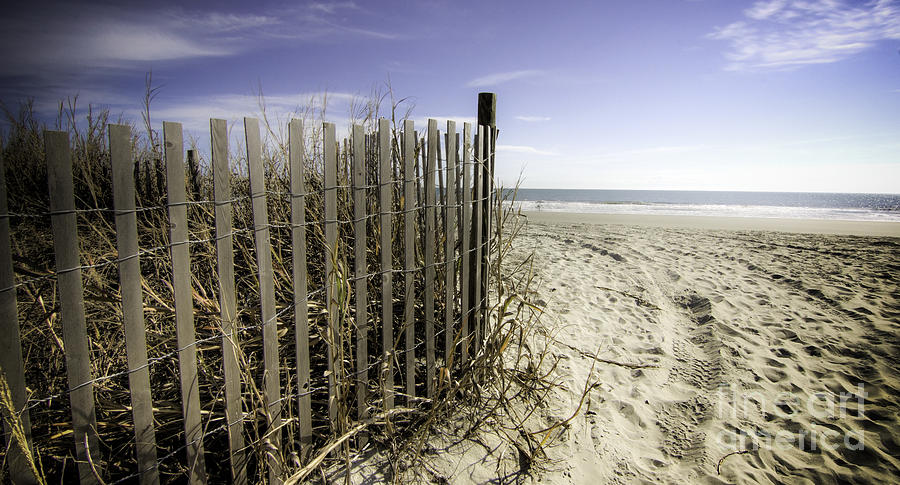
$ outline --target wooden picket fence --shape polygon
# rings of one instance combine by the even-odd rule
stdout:
[[[484,92],[479,98],[479,126],[464,124],[461,135],[452,120],[441,137],[437,120],[429,119],[422,140],[409,119],[396,131],[389,120],[379,119],[372,133],[354,124],[350,138],[339,143],[333,123],[322,124],[322,187],[309,187],[302,122],[289,121],[287,160],[290,176],[290,246],[293,257],[293,306],[279,311],[276,307],[269,214],[259,123],[255,118],[243,119],[259,289],[262,378],[268,444],[279,450],[283,436],[282,405],[295,399],[300,443],[307,448],[313,445],[313,393],[328,393],[327,411],[333,438],[338,433],[337,414],[340,406],[351,410],[356,424],[390,415],[400,407],[414,407],[440,394],[441,380],[461,371],[478,351],[489,319],[488,274],[494,200],[495,95]],[[98,440],[93,383],[108,376],[92,376],[72,172],[72,156],[67,132],[45,131],[44,136],[60,319],[63,330],[74,453],[81,483],[98,483],[103,467]],[[146,253],[139,247],[134,160],[130,126],[108,125],[108,133],[119,278],[137,469],[119,481],[160,482],[159,457],[149,368],[161,360],[148,358],[142,284],[141,259]],[[167,251],[171,258],[177,352],[167,358],[177,362],[184,429],[183,462],[189,483],[207,483],[204,442],[211,434],[201,418],[190,253],[190,241],[184,140],[180,123],[165,122],[163,132],[169,238]],[[232,482],[250,483],[241,394],[249,375],[241,362],[235,282],[232,203],[234,198],[226,121],[212,118],[210,132],[220,331],[225,417]],[[13,272],[6,180],[0,177],[0,365],[9,385],[16,416],[4,414],[9,473],[14,483],[34,483],[33,468],[17,440],[20,435],[31,447],[30,400],[27,394],[16,298],[23,277]],[[315,299],[327,312],[324,334],[315,336],[327,343],[327,389],[314,388],[311,370],[309,307]],[[324,262],[326,278],[321,292],[308,290],[307,229],[315,224],[322,228],[328,253]],[[292,395],[286,395],[280,365],[278,329],[294,326],[296,361]],[[308,198],[312,190],[320,191],[324,204],[324,220],[306,221]],[[284,474],[283,462],[272,458],[254,468],[276,484]],[[352,220],[338,220],[338,190],[350,191]],[[356,334],[353,355],[349,358],[335,342],[348,327]],[[403,224],[402,261],[394,256],[393,224]],[[372,332],[381,332],[378,355],[370,355]],[[395,295],[394,275],[403,275],[403,294]],[[356,392],[349,396],[339,390],[351,384]],[[424,278],[424,289],[417,291],[416,278]],[[421,305],[424,318],[415,319],[417,305]],[[343,369],[344,362],[356,362],[353,370]],[[378,268],[366,253],[377,253]],[[443,273],[444,281],[436,285],[437,270]],[[402,301],[402,312],[395,311],[394,301]],[[369,315],[370,307],[380,309],[380,315]],[[293,314],[292,322],[283,320],[289,309]],[[444,312],[436,312],[436,298]],[[399,373],[406,382],[394,382]]]

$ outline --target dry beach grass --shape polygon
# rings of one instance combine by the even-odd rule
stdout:
[[[541,398],[527,390],[544,385],[532,361],[541,356],[528,353],[511,362],[499,358],[517,345],[529,328],[534,309],[517,286],[528,283],[493,269],[490,276],[497,305],[491,313],[499,316],[486,337],[485,352],[451,373],[441,372],[440,399],[382,414],[378,378],[369,381],[373,417],[365,422],[356,421],[351,396],[355,396],[354,379],[344,379],[335,429],[327,419],[325,312],[322,295],[311,297],[309,305],[314,446],[300,452],[296,398],[284,399],[284,447],[272,450],[266,435],[266,402],[260,385],[262,370],[258,283],[249,196],[239,149],[232,151],[235,235],[235,267],[241,349],[239,357],[245,385],[242,395],[251,474],[264,484],[263,462],[273,454],[282,465],[288,482],[322,479],[374,450],[384,454],[384,477],[398,482],[414,470],[427,450],[424,439],[450,415],[464,409],[502,409],[513,401],[530,407]],[[19,316],[36,463],[48,483],[71,480],[76,476],[58,296],[55,282],[41,127],[26,104],[19,113],[8,114],[11,130],[2,147],[7,174]],[[92,111],[87,121],[77,120],[74,107],[62,109],[57,129],[68,129],[72,142],[84,289],[101,459],[94,469],[106,483],[135,480],[134,440],[116,261],[115,231],[105,137],[106,111]],[[145,320],[161,477],[165,482],[182,480],[186,473],[177,359],[167,220],[159,136],[150,129],[134,138],[138,211]],[[195,173],[188,176],[192,282],[206,464],[211,483],[227,481],[230,476],[225,428],[219,308],[211,176],[203,159]],[[277,305],[283,323],[292,321],[292,267],[288,173],[283,162],[286,143],[267,122],[270,143],[265,145],[268,201]],[[322,221],[321,132],[312,128],[307,135],[307,221]],[[283,324],[278,331],[284,397],[297,395],[293,325]],[[307,268],[313,296],[324,280],[325,242],[321,223],[309,227]],[[347,303],[337,344],[343,357],[336,372],[351,373],[356,331]],[[366,257],[370,268],[378,268],[377,226],[372,218]],[[349,189],[339,191],[338,220],[353,220]],[[393,226],[394,261],[401,261],[403,227],[398,216]],[[509,211],[497,211],[498,234],[514,230]],[[403,306],[402,278],[394,278],[394,310],[399,316]],[[367,103],[358,121],[368,124],[378,117],[377,104]],[[373,316],[380,314],[380,302],[369,302],[370,327],[380,329]],[[352,231],[340,224],[342,245],[352,247]],[[377,348],[381,332],[369,331],[370,348]],[[400,184],[396,184],[393,211],[400,213]],[[340,187],[350,186],[345,167],[338,172]],[[524,391],[518,396],[507,395],[513,379]],[[495,247],[508,249],[508,236],[497,236]],[[421,322],[424,309],[419,301],[414,311]],[[424,365],[417,379],[424,395]],[[424,283],[418,271],[415,284],[421,293]],[[436,314],[443,315],[443,300],[437,299]],[[438,294],[442,294],[443,273],[438,272]],[[422,265],[421,244],[417,244],[417,265]],[[341,274],[342,283],[349,287],[349,275]],[[375,206],[374,189],[366,202]],[[491,256],[499,262],[504,252]]]

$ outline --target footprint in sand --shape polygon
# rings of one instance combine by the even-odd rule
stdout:
[[[688,310],[695,326],[686,339],[674,343],[673,352],[678,363],[673,368],[670,375],[670,379],[685,382],[700,390],[709,390],[717,386],[722,373],[722,362],[721,355],[722,343],[718,335],[717,322],[711,314],[711,304],[710,300],[695,293],[690,293],[676,298],[676,302]]]
[[[716,319],[711,314],[712,305],[709,299],[692,292],[675,298],[676,303],[685,308],[694,325],[690,333],[682,340],[675,342],[673,350],[676,363],[670,372],[669,382],[686,384],[696,390],[695,396],[687,400],[665,403],[657,413],[657,424],[665,437],[661,450],[671,457],[691,463],[699,464],[707,462],[705,424],[709,420],[713,404],[706,396],[712,395],[711,391],[719,384],[722,373],[721,349],[724,347],[718,335]]]
[[[711,402],[700,394],[689,400],[667,403],[659,410],[657,418],[657,424],[666,437],[661,450],[667,455],[688,462],[698,464],[706,461],[706,433],[702,430],[703,426],[709,419],[713,410]]]

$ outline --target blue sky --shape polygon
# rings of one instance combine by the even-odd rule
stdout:
[[[285,120],[301,106],[328,93],[328,119],[346,125],[353,102],[390,82],[396,96],[410,98],[418,125],[427,117],[473,120],[479,90],[498,93],[498,178],[508,186],[523,172],[525,187],[876,192],[900,193],[900,0],[852,1],[828,0],[693,0],[553,2],[539,1],[451,2],[167,2],[7,2],[0,24],[0,99],[9,107],[30,96],[43,117],[53,118],[59,100],[77,94],[81,107],[93,102],[139,122],[146,72],[152,71],[154,85],[160,88],[153,104],[153,121],[179,121],[203,139],[211,116],[232,119],[259,113],[256,95],[261,87],[270,117]]]

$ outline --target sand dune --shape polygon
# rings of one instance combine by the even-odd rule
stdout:
[[[559,327],[553,352],[563,359],[557,373],[563,384],[552,400],[556,408],[546,411],[548,422],[574,411],[596,353],[601,359],[658,366],[636,369],[597,364],[593,374],[603,385],[591,392],[585,407],[550,453],[550,471],[531,478],[546,483],[893,483],[900,477],[900,296],[896,278],[900,265],[900,238],[867,237],[568,222],[553,223],[532,221],[516,248],[523,253],[534,250],[543,280],[538,292],[546,304],[545,325]],[[480,481],[486,474],[457,475],[458,482]]]

